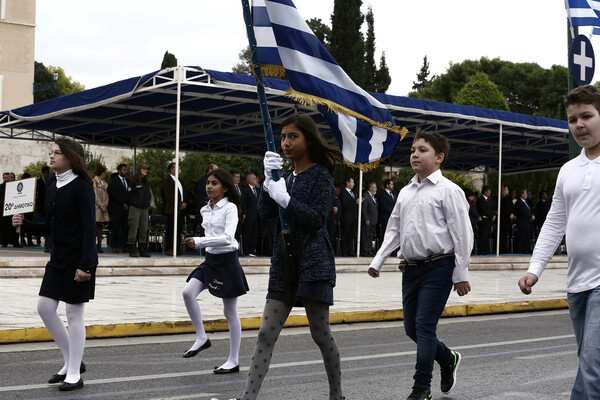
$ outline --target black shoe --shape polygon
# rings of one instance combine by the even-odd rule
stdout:
[[[441,368],[441,390],[444,394],[450,392],[456,383],[456,372],[461,361],[461,355],[459,352],[451,351],[451,359],[450,363],[446,366]]]
[[[48,381],[48,383],[52,384],[62,382],[66,379],[66,374],[54,374]],[[80,368],[80,373],[85,373],[86,371],[86,366],[84,362],[82,361]]]
[[[432,399],[432,395],[430,389],[427,389],[413,388],[413,390],[409,397],[408,396],[407,400],[430,400]]]
[[[239,365],[229,369],[221,368],[214,367],[213,372],[215,374],[224,374],[235,373],[239,372]]]
[[[59,385],[59,390],[62,391],[70,391],[78,389],[83,387],[84,385],[82,378],[80,378],[78,382],[74,383],[70,383],[64,382]]]
[[[143,257],[150,258],[151,256],[148,252],[148,245],[146,244],[140,244],[139,249],[139,257]]]
[[[129,253],[129,257],[138,258],[139,256],[139,254],[136,247],[134,245],[132,248],[131,246]]]
[[[98,253],[104,253],[103,249],[100,247],[98,247],[97,250]]]
[[[195,356],[200,352],[211,347],[211,343],[209,339],[207,339],[207,341],[199,348],[195,350],[189,350],[184,353],[183,357],[186,358],[190,358]]]

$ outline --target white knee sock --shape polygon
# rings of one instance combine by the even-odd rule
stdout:
[[[66,328],[63,322],[57,314],[58,301],[44,296],[39,296],[37,306],[37,310],[44,324],[62,353],[64,364],[62,368],[58,373],[63,375],[66,374],[69,362],[69,336]]]
[[[77,383],[80,378],[80,369],[84,351],[86,337],[84,315],[85,303],[70,304],[66,303],[66,312],[69,329],[69,347],[70,351],[67,374],[65,382],[72,383]]]
[[[230,369],[238,365],[239,365],[239,354],[241,343],[241,323],[238,315],[237,306],[237,297],[235,298],[223,298],[224,314],[229,323],[230,343],[230,354],[228,360],[219,368]]]
[[[182,293],[185,305],[196,332],[197,337],[196,341],[189,350],[196,350],[202,346],[208,339],[204,328],[200,308],[196,299],[196,297],[207,287],[199,280],[192,277],[186,285]]]

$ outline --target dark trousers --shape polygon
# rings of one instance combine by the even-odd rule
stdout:
[[[356,237],[356,219],[343,219],[343,216],[340,222],[340,242],[341,252],[342,256],[356,256],[356,249],[353,244],[353,241]]]
[[[243,222],[242,229],[243,253],[247,255],[250,254],[255,254],[256,256],[257,250],[259,231],[259,222],[258,218],[246,216]]]
[[[526,254],[532,254],[531,244],[533,236],[532,230],[531,226],[519,226],[519,230],[517,234],[517,246],[516,248],[519,253]]]
[[[16,231],[16,228],[12,226],[12,216],[5,216],[7,217],[2,217],[1,224],[2,235],[1,236],[2,240],[2,244],[5,248],[9,243],[16,247],[19,246],[19,236]]]
[[[361,233],[361,255],[366,256],[371,254],[375,254],[375,249],[373,246],[373,241],[375,237],[375,232],[376,228],[375,224],[371,224],[367,226],[363,223]]]
[[[491,222],[489,218],[485,218],[479,222],[478,227],[479,236],[478,241],[478,254],[491,254],[490,248],[491,228]]]
[[[407,267],[403,274],[402,285],[403,296],[404,326],[406,334],[417,344],[417,352],[416,371],[413,377],[415,382],[413,387],[425,389],[430,388],[431,383],[434,359],[441,365],[445,365],[450,362],[451,354],[450,350],[444,343],[439,341],[436,334],[438,322],[453,286],[452,276],[455,265],[455,260],[452,256],[414,267]]]
[[[165,236],[165,245],[164,243],[165,250],[173,250],[173,239],[174,223],[175,219],[174,218],[174,214],[166,214],[167,220]],[[177,232],[177,251],[180,251],[182,246],[181,233],[183,232],[183,228],[184,222],[183,217],[180,212],[178,215]]]
[[[122,210],[117,211],[110,214],[110,223],[111,245],[112,248],[125,248],[127,244],[128,228],[128,211]]]

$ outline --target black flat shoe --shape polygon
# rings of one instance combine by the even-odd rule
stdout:
[[[54,374],[48,381],[48,383],[52,384],[62,382],[66,379],[66,374]],[[85,373],[86,371],[86,366],[82,360],[82,362],[80,368],[80,373]]]
[[[213,371],[214,374],[224,374],[235,373],[239,372],[239,365],[229,369],[221,368],[215,368]]]
[[[199,348],[195,350],[189,350],[184,353],[183,357],[186,358],[190,358],[195,356],[200,352],[211,347],[211,343],[209,339],[207,339],[207,341]]]
[[[84,385],[82,378],[80,378],[78,382],[74,383],[70,383],[64,382],[59,385],[59,390],[62,391],[70,391],[82,388]]]

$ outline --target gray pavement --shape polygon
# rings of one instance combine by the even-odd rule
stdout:
[[[89,327],[110,325],[110,334],[104,332],[105,336],[132,335],[131,331],[119,331],[118,327],[124,324],[162,324],[160,330],[136,331],[132,334],[153,334],[189,332],[192,328],[181,295],[185,282],[185,275],[170,276],[101,276],[97,278],[96,297],[86,308],[86,323],[90,337]],[[565,281],[567,272],[565,268],[554,268],[546,271],[530,296],[522,295],[518,288],[517,280],[525,271],[521,269],[491,270],[473,270],[470,274],[472,292],[463,298],[452,292],[447,304],[447,312],[451,315],[466,315],[562,308],[566,307]],[[332,323],[341,322],[374,321],[400,318],[402,306],[401,297],[401,274],[389,266],[378,279],[371,278],[365,273],[369,259],[364,259],[355,266],[355,272],[338,273],[335,294],[335,305],[331,308]],[[33,328],[43,328],[43,324],[36,312],[37,295],[41,281],[40,277],[28,278],[0,278],[0,300],[4,306],[0,309],[0,343],[46,339],[28,338],[18,333]],[[256,327],[259,322],[244,325],[244,320],[260,317],[265,299],[268,275],[264,273],[247,273],[250,292],[239,298],[238,307],[244,328]],[[223,320],[221,300],[213,297],[206,290],[198,298],[205,322]],[[304,315],[304,309],[295,308],[290,315],[299,316]],[[64,305],[60,305],[58,313],[64,317]],[[176,332],[175,326],[183,329]],[[336,319],[334,315],[342,316]]]

